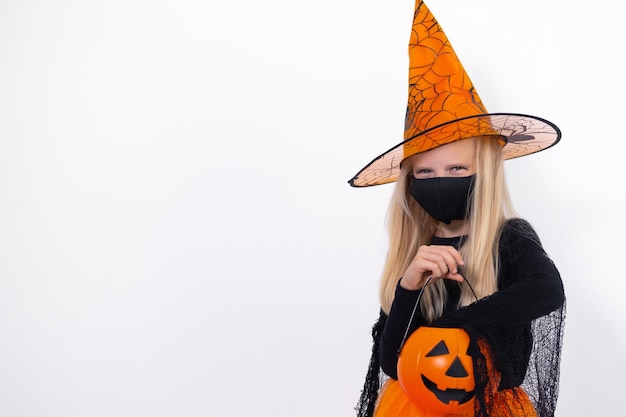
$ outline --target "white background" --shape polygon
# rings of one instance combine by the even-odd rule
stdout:
[[[197,416],[353,416],[370,353],[370,328],[378,313],[378,281],[386,247],[385,214],[392,185],[353,190],[346,182],[367,162],[401,140],[407,89],[407,46],[414,1],[296,0],[108,0],[1,0],[0,5],[0,415],[4,417]],[[618,287],[623,280],[624,144],[626,35],[619,3],[611,0],[575,1],[429,0],[428,5],[442,25],[489,111],[529,113],[555,122],[564,132],[560,145],[539,154],[507,162],[507,173],[517,210],[534,225],[563,276],[569,301],[558,416],[611,415],[623,413],[624,298]]]

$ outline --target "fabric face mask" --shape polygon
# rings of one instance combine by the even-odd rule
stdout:
[[[475,180],[475,175],[464,177],[442,177],[419,179],[412,177],[409,192],[422,208],[435,219],[449,225],[452,220],[461,220],[467,218],[471,209],[470,204],[470,197],[474,188]]]

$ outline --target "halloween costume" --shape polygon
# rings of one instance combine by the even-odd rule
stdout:
[[[443,316],[429,324],[418,309],[421,293],[404,289],[398,283],[389,316],[382,311],[372,330],[374,344],[364,387],[356,409],[359,417],[503,417],[553,417],[558,393],[560,358],[565,310],[565,299],[561,278],[529,223],[521,219],[513,219],[502,223],[498,242],[497,292],[459,309],[460,286],[456,281],[444,280],[447,297]],[[409,45],[409,90],[403,141],[374,159],[348,181],[352,187],[365,187],[393,182],[398,179],[402,162],[411,156],[456,141],[477,137],[491,136],[500,143],[504,159],[516,158],[550,148],[560,140],[561,133],[556,125],[539,117],[514,113],[489,113],[443,31],[423,1],[417,0]],[[472,178],[445,180],[441,177],[410,184],[411,194],[433,218],[446,223],[465,215],[462,203],[459,211],[450,200],[431,202],[420,194],[439,195],[442,186],[471,188]],[[438,360],[442,380],[457,378],[458,385],[444,386],[421,367],[434,356],[442,356]],[[466,237],[447,239],[434,237],[430,245],[448,245],[460,248]],[[447,412],[428,407],[427,401],[440,401]],[[427,345],[431,333],[437,333],[434,346]],[[466,386],[460,379],[473,376]],[[442,212],[442,204],[453,213]],[[461,339],[468,343],[459,348]],[[425,388],[424,393],[412,391]]]
[[[540,417],[553,416],[558,392],[559,368],[565,310],[563,286],[559,273],[545,253],[532,227],[525,220],[513,219],[504,225],[499,245],[500,257],[500,272],[498,278],[498,292],[464,308],[455,309],[460,292],[458,283],[445,279],[449,297],[444,315],[433,323],[428,324],[419,311],[408,331],[412,332],[421,326],[463,328],[471,336],[470,350],[474,359],[474,373],[478,406],[477,416],[533,416],[530,411],[523,414],[513,414],[507,409],[505,414],[494,414],[494,403],[488,404],[498,392],[524,399],[527,394]],[[373,330],[374,346],[366,383],[358,406],[359,416],[372,415],[382,380],[379,369],[397,381],[397,354],[419,291],[408,291],[398,285],[394,302],[388,317],[382,312]],[[446,239],[434,237],[432,244],[459,246],[463,243],[463,237]],[[497,387],[490,386],[488,367],[497,366],[500,381]],[[479,346],[480,341],[485,341],[489,351]],[[524,391],[512,391],[521,386]],[[484,362],[487,355],[492,363]],[[503,408],[507,404],[497,404]]]

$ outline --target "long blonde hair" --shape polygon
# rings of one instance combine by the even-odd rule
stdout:
[[[498,244],[501,226],[504,220],[514,215],[505,179],[500,140],[494,140],[494,136],[482,136],[475,138],[476,172],[476,182],[471,198],[470,231],[465,243],[460,250],[464,260],[463,275],[471,284],[479,299],[497,292]],[[404,163],[390,202],[388,213],[389,248],[381,279],[380,298],[382,310],[389,314],[397,283],[415,256],[420,246],[429,244],[436,231],[437,224],[409,194],[411,163]],[[423,315],[430,323],[442,315],[448,297],[443,280],[439,280],[424,289],[420,307]],[[468,285],[462,285],[459,307],[471,304],[475,298]]]

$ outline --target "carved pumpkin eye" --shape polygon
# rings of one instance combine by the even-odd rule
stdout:
[[[474,386],[472,357],[468,354],[469,346],[469,336],[461,329],[454,329],[421,327],[408,338],[403,348],[398,361],[398,380],[406,395],[420,408],[434,413],[449,414],[473,414],[474,406]]]
[[[443,355],[449,354],[449,351],[445,343],[446,342],[442,340],[426,354],[426,357],[438,356]]]
[[[452,363],[446,372],[445,375],[458,378],[466,377],[469,375],[468,374],[459,357],[457,356]]]

